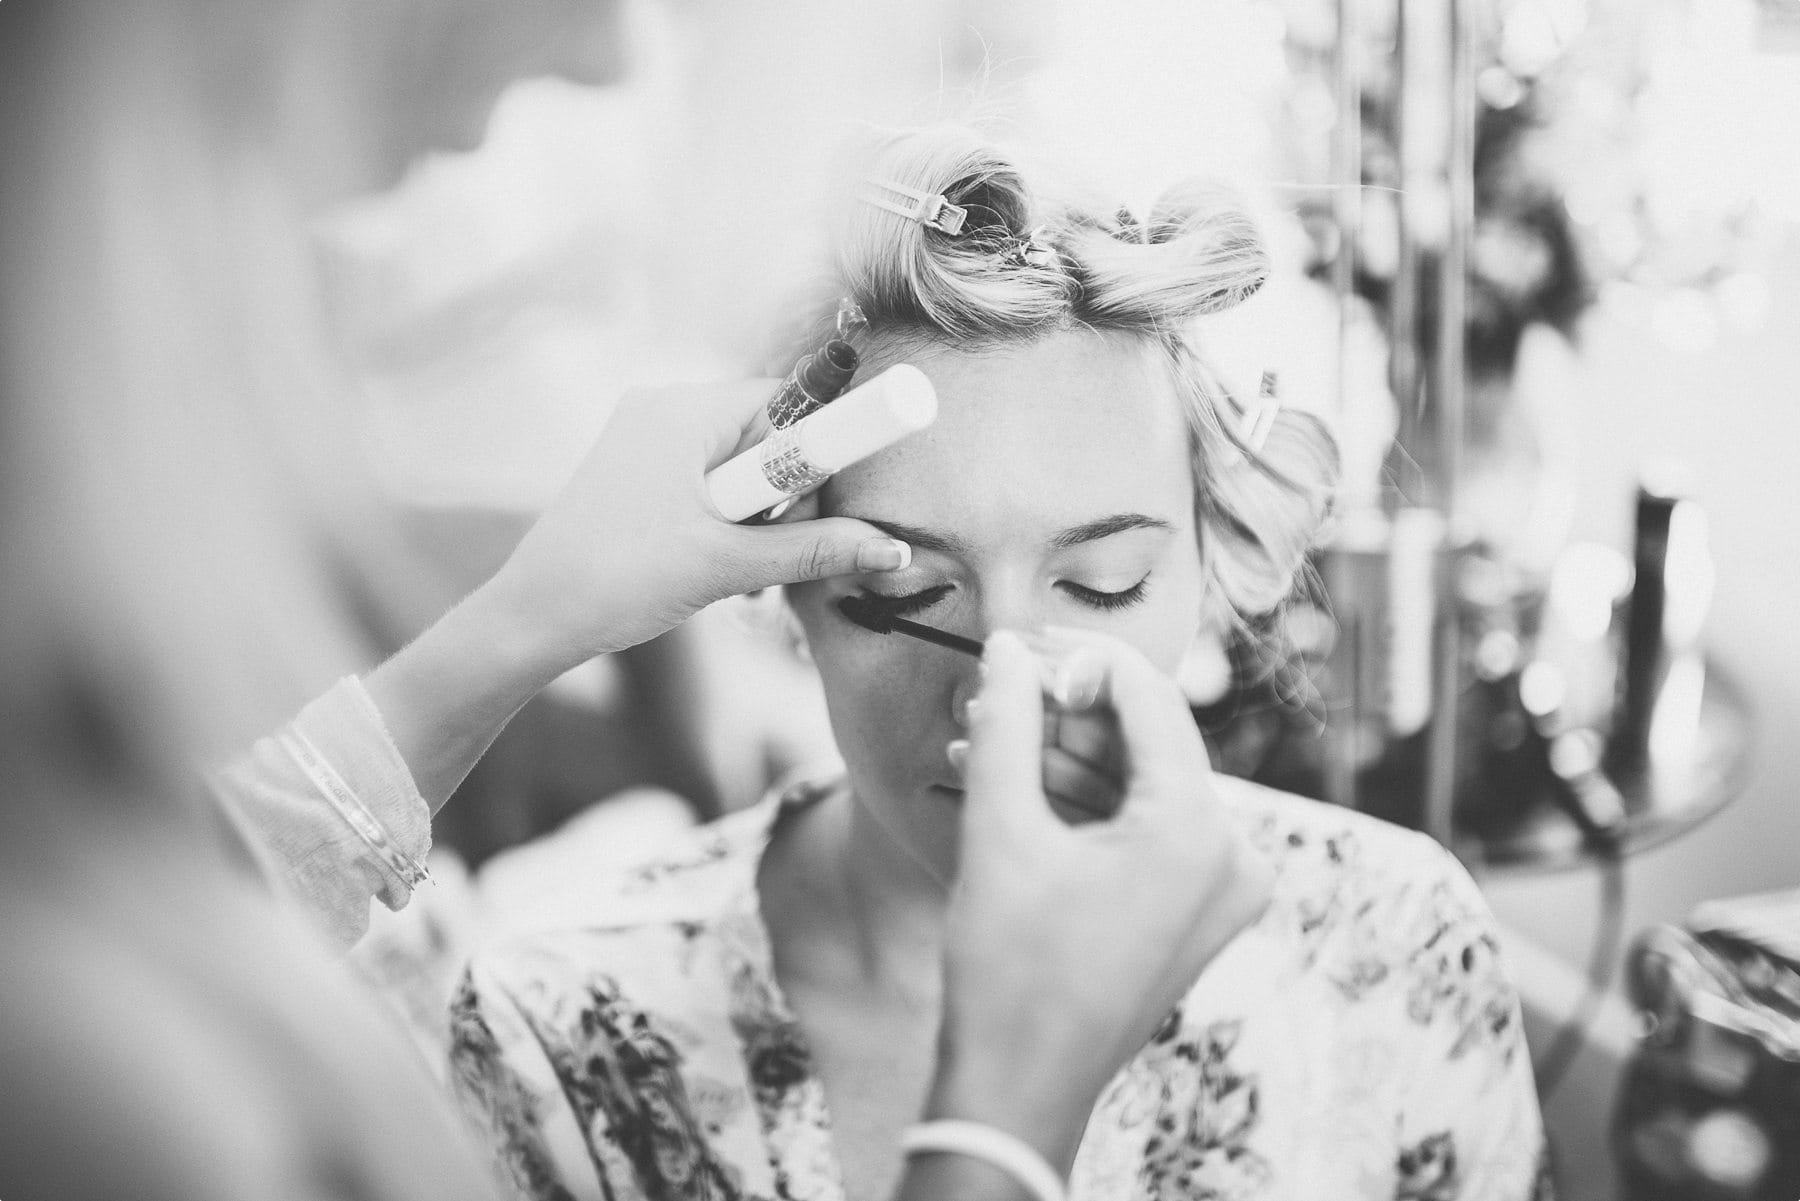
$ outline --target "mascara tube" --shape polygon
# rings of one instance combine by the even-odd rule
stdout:
[[[818,485],[834,473],[931,424],[938,412],[935,392],[926,376],[912,365],[898,364],[785,429],[776,430],[761,442],[709,471],[704,479],[714,507],[729,521],[744,521]]]
[[[838,397],[848,385],[858,367],[859,355],[851,344],[840,338],[834,338],[818,350],[801,358],[765,407],[770,426],[778,430],[787,428]]]

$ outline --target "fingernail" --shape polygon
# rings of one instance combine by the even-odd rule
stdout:
[[[970,747],[970,741],[957,738],[946,745],[946,757],[952,766],[959,772],[965,769]]]
[[[884,538],[865,541],[858,548],[856,564],[859,571],[894,571],[906,568],[911,563],[911,549],[909,544],[896,539]]]
[[[981,703],[979,697],[970,697],[962,704],[962,724],[966,727],[972,725],[976,719],[981,707]]]
[[[1098,698],[1099,684],[1082,660],[1072,660],[1058,665],[1050,694],[1058,705],[1067,710],[1080,711],[1087,709]]]

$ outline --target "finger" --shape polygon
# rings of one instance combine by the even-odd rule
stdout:
[[[824,518],[801,522],[733,528],[731,550],[722,566],[732,592],[745,592],[773,586],[816,580],[838,575],[899,570],[910,564],[911,547],[866,523],[848,518]]]
[[[820,493],[817,488],[793,495],[780,512],[771,518],[771,524],[795,524],[816,519],[821,515],[821,506]]]
[[[1090,769],[1121,784],[1125,778],[1125,761],[1124,748],[1117,720],[1109,708],[1096,708],[1085,712],[1060,714],[1053,741],[1056,747],[1069,755],[1086,763]]]
[[[715,466],[759,441],[770,431],[764,411],[768,402],[780,385],[780,381],[767,377],[709,385],[710,393],[703,402],[708,468]]]
[[[1133,648],[1110,638],[1090,645],[1107,665],[1096,705],[1111,708],[1117,719],[1127,782],[1127,807],[1141,798],[1154,801],[1192,796],[1211,769],[1186,700],[1174,683]]]
[[[1080,826],[1097,824],[1110,818],[1111,814],[1097,811],[1085,807],[1057,794],[1046,793],[1045,796],[1050,812],[1066,826]]]
[[[1104,680],[1106,669],[1104,656],[1091,645],[1082,644],[1053,651],[1055,665],[1049,686],[1050,694],[1064,712],[1079,713],[1093,706],[1097,700]]]
[[[1046,748],[1042,760],[1042,785],[1047,796],[1063,805],[1077,809],[1086,817],[1102,819],[1111,817],[1123,803],[1123,791],[1119,781],[1094,770],[1092,766],[1055,748]]]
[[[1096,770],[1094,766],[1047,745],[1043,753],[1042,787],[1054,810],[1066,820],[1076,818],[1086,821],[1110,818],[1123,803],[1123,787],[1117,778]],[[966,786],[965,775],[970,745],[968,740],[958,739],[946,745],[946,759],[959,786]]]
[[[1114,749],[1105,754],[1093,741],[1103,730],[1083,724],[1074,714],[1064,718],[1068,733],[1057,741],[1095,763],[1106,763],[1114,755],[1126,780],[1129,798],[1181,798],[1192,795],[1211,768],[1182,691],[1132,646],[1098,632],[1051,627],[1034,634],[1043,654],[1055,655],[1060,663],[1084,663],[1084,670],[1099,670],[1088,715],[1107,713],[1117,722]]]
[[[1104,656],[1092,650],[1093,641],[1105,637],[1091,632],[1051,627],[1022,634],[1025,642],[1044,662],[1043,687],[1061,711],[1083,711],[1094,703],[1106,668]]]
[[[1041,778],[1043,700],[1040,687],[1038,660],[1012,631],[998,631],[987,640],[984,656],[985,681],[971,721],[970,746],[963,774],[967,789],[964,810],[965,827],[971,830],[997,830],[1046,819]]]

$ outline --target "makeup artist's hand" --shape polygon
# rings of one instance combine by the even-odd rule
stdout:
[[[1066,1168],[1099,1091],[1149,1037],[1216,954],[1264,910],[1270,894],[1273,870],[1239,835],[1213,792],[1207,755],[1180,690],[1134,650],[1110,638],[1082,635],[1081,660],[1093,671],[1097,702],[1116,714],[1123,751],[1123,803],[1112,819],[1071,826],[1052,812],[1043,787],[1043,665],[1016,634],[1001,631],[986,644],[986,679],[971,721],[959,878],[951,899],[940,1064],[929,1115],[973,1118],[1011,1130]]]
[[[724,521],[709,504],[703,474],[740,449],[779,381],[754,380],[637,392],[627,395],[575,476],[518,546],[496,580],[517,592],[529,620],[568,642],[571,662],[637,644],[665,631],[714,601],[755,589],[842,574],[902,567],[906,549],[871,526],[844,517],[747,527]]]
[[[1041,658],[1040,682],[1046,697],[1043,725],[1042,784],[1048,804],[1065,822],[1078,823],[1109,818],[1123,803],[1124,756],[1118,721],[1110,706],[1097,703],[1104,663],[1085,647],[1079,631],[1044,631],[1025,636],[1028,647]],[[959,778],[966,767],[969,743],[966,738],[952,741],[947,748],[949,762]],[[966,730],[967,718],[959,701],[953,703],[958,721]]]
[[[553,679],[590,658],[648,641],[719,599],[760,588],[845,573],[898,569],[907,561],[909,549],[869,525],[847,518],[807,519],[803,512],[777,525],[742,526],[727,522],[710,506],[704,473],[740,449],[778,381],[754,380],[633,392],[624,398],[582,465],[495,575],[418,639],[364,679],[424,797],[434,809],[443,803],[516,710]]]

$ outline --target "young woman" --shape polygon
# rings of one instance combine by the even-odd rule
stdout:
[[[904,571],[796,586],[789,595],[821,674],[846,772],[804,784],[699,832],[687,850],[633,874],[594,913],[476,960],[454,1007],[453,1075],[521,1191],[544,1197],[882,1197],[901,1168],[895,1136],[920,1111],[940,1034],[944,919],[975,863],[959,863],[962,743],[978,672],[971,657],[847,620],[840,598],[976,638],[1019,630],[1048,658],[1068,662],[1118,641],[1170,674],[1210,614],[1264,611],[1282,599],[1326,510],[1336,460],[1330,438],[1310,416],[1282,411],[1260,446],[1244,446],[1245,413],[1209,377],[1193,324],[1254,292],[1268,269],[1251,225],[1217,192],[1174,191],[1146,218],[1041,194],[1011,161],[968,130],[936,129],[890,136],[873,150],[835,235],[836,277],[824,297],[854,299],[870,321],[859,337],[867,373],[903,359],[925,371],[940,395],[936,425],[831,480],[818,507],[884,529],[914,548]],[[1515,997],[1499,967],[1493,923],[1466,873],[1434,842],[1358,815],[1208,774],[1197,758],[1186,786],[1223,878],[1274,869],[1268,909],[1218,954],[1094,1105],[1067,1172],[1076,1198],[1524,1198],[1541,1188],[1542,1132]],[[1065,720],[1043,767],[1045,788],[1073,811],[1105,803],[1109,757]],[[904,188],[966,210],[960,233],[871,202]],[[1058,1089],[1057,1064],[1044,1063],[1040,1088]],[[1072,1005],[1055,1017],[1079,1028],[1085,1014]]]

